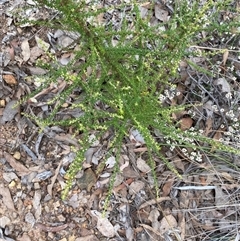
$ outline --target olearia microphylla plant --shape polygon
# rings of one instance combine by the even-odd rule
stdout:
[[[40,119],[35,116],[27,115],[36,121],[42,128],[51,125],[71,126],[82,135],[79,141],[81,148],[77,151],[75,159],[70,166],[67,173],[68,179],[67,184],[62,194],[62,198],[66,198],[76,174],[82,167],[85,158],[84,154],[91,144],[89,137],[89,132],[97,133],[97,138],[102,136],[106,131],[111,130],[114,134],[109,145],[109,152],[114,151],[116,158],[114,170],[109,186],[109,193],[105,203],[108,205],[115,178],[119,170],[118,161],[122,144],[130,129],[137,129],[143,137],[147,147],[148,162],[151,168],[154,181],[156,198],[160,195],[154,156],[158,156],[174,174],[181,178],[180,174],[161,152],[162,145],[170,146],[171,150],[177,147],[181,148],[183,155],[197,162],[202,162],[202,153],[210,153],[215,151],[239,154],[238,148],[232,146],[230,139],[222,142],[202,135],[200,131],[182,130],[173,118],[173,114],[191,108],[195,104],[181,105],[168,105],[165,100],[171,100],[181,93],[177,92],[175,81],[178,77],[178,70],[180,62],[185,59],[193,68],[197,65],[189,60],[187,56],[195,54],[188,49],[200,43],[199,34],[204,31],[207,39],[212,30],[218,28],[220,34],[234,27],[236,23],[228,23],[219,25],[216,20],[218,15],[226,6],[229,1],[206,1],[202,5],[197,1],[179,1],[173,4],[175,8],[168,21],[156,24],[150,24],[151,16],[150,12],[154,10],[154,3],[150,4],[148,8],[149,16],[141,17],[141,3],[137,1],[130,1],[127,5],[131,10],[122,15],[121,21],[117,26],[112,22],[98,22],[98,17],[107,15],[108,11],[114,10],[114,6],[103,6],[99,7],[95,1],[80,1],[38,0],[39,7],[47,7],[58,11],[58,16],[50,22],[42,20],[33,23],[52,28],[58,28],[79,34],[79,39],[76,43],[78,47],[73,49],[74,57],[65,67],[57,62],[38,64],[49,72],[44,76],[45,82],[36,91],[40,91],[51,84],[58,85],[58,79],[64,79],[67,85],[60,95],[56,95],[48,104],[54,104],[54,110],[44,119]],[[71,93],[78,90],[80,96],[67,109],[80,108],[83,114],[78,117],[58,121],[55,116]],[[153,134],[156,129],[164,139],[164,143],[158,141]],[[122,13],[126,10],[126,2],[115,7]],[[104,108],[96,108],[96,103],[101,103]],[[234,131],[230,129],[226,132],[232,135]],[[191,148],[191,153],[187,153],[187,148]],[[211,76],[211,71],[205,71]],[[129,18],[133,20],[129,25]],[[204,69],[200,67],[198,71]]]

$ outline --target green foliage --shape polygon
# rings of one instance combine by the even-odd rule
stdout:
[[[210,150],[213,145],[215,149],[237,153],[236,149],[195,133],[181,131],[172,118],[172,114],[178,111],[186,109],[190,106],[171,106],[165,105],[158,99],[165,89],[175,88],[174,81],[178,74],[179,62],[188,56],[187,48],[198,43],[197,34],[202,31],[208,32],[220,25],[215,21],[216,17],[229,1],[208,1],[202,6],[195,0],[190,6],[187,0],[175,4],[174,14],[168,22],[156,25],[149,26],[149,17],[141,18],[138,1],[132,1],[133,10],[131,14],[134,19],[134,26],[129,26],[127,19],[123,18],[119,29],[115,30],[111,25],[105,26],[97,22],[99,14],[107,12],[105,7],[97,8],[93,1],[51,0],[38,0],[39,6],[45,6],[59,11],[58,18],[49,23],[43,21],[35,23],[55,28],[59,28],[79,33],[80,35],[75,52],[75,56],[67,66],[62,66],[55,62],[40,65],[49,70],[43,88],[51,83],[57,83],[60,78],[67,82],[67,88],[51,102],[55,104],[53,112],[43,120],[33,117],[42,127],[52,125],[73,126],[77,131],[83,133],[80,142],[82,148],[77,153],[77,157],[68,170],[68,184],[63,193],[63,198],[65,198],[76,174],[81,168],[84,161],[84,153],[91,144],[88,136],[91,131],[95,131],[100,136],[110,129],[114,131],[115,136],[111,142],[111,147],[116,149],[119,157],[122,141],[131,128],[137,129],[143,136],[148,147],[149,163],[152,169],[156,190],[156,195],[159,195],[155,166],[153,155],[159,156],[173,172],[179,176],[177,172],[160,153],[161,146],[167,143],[160,143],[154,138],[153,130],[157,130],[166,140],[170,140],[174,145],[190,147],[199,151]],[[81,91],[79,97],[69,108],[79,108],[85,113],[81,116],[76,118],[64,120],[57,120],[55,116],[71,93],[77,89]],[[109,198],[112,189],[113,181],[118,170],[117,161],[112,181],[109,188]],[[222,24],[218,31],[224,33],[229,26]],[[101,103],[104,108],[96,108],[96,103]],[[122,10],[126,5],[122,4],[117,7]],[[206,147],[201,147],[201,142],[207,143]],[[113,44],[113,40],[117,40],[117,45]],[[214,8],[215,13],[211,14]]]

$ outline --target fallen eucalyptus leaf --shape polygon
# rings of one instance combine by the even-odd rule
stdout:
[[[111,238],[109,237],[114,237],[115,235],[115,231],[113,226],[107,218],[103,217],[102,218],[102,214],[96,210],[91,210],[92,217],[93,216],[97,218],[97,228],[101,233],[103,236],[107,237]]]

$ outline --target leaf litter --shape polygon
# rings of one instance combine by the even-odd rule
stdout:
[[[0,55],[1,76],[0,87],[0,120],[0,167],[1,185],[0,192],[1,198],[0,207],[2,216],[0,220],[0,240],[54,240],[56,232],[60,240],[95,241],[105,238],[120,240],[173,240],[174,236],[183,241],[198,235],[207,236],[214,232],[222,236],[236,231],[238,214],[237,210],[239,198],[238,183],[239,171],[216,160],[200,164],[176,149],[169,154],[169,150],[163,149],[171,164],[177,168],[184,177],[181,181],[169,176],[161,161],[156,157],[158,180],[161,187],[161,197],[155,198],[153,194],[152,178],[149,163],[144,154],[147,150],[144,139],[139,130],[130,130],[129,139],[123,146],[119,165],[121,172],[116,179],[107,216],[103,218],[101,205],[106,198],[106,189],[115,161],[115,152],[110,156],[104,155],[108,152],[107,145],[93,133],[90,137],[93,142],[91,147],[86,153],[85,169],[77,180],[74,189],[70,192],[68,201],[61,201],[59,194],[64,187],[66,178],[65,169],[73,161],[71,146],[76,149],[80,148],[78,140],[81,136],[77,135],[73,138],[70,131],[56,127],[47,127],[42,135],[35,131],[37,125],[29,120],[19,124],[23,119],[16,104],[23,95],[31,92],[33,86],[40,86],[46,71],[35,66],[36,61],[47,59],[46,50],[59,51],[60,55],[56,57],[62,65],[67,64],[73,56],[71,52],[67,53],[62,50],[69,46],[73,49],[80,36],[74,33],[60,30],[54,32],[43,29],[36,29],[30,25],[14,26],[14,21],[18,21],[18,15],[14,17],[13,11],[19,11],[30,19],[53,18],[57,13],[45,9],[37,10],[33,1],[2,1],[0,3],[6,14],[0,16],[2,24],[1,37],[2,43]],[[230,71],[213,81],[207,81],[208,77],[188,73],[190,66],[186,63],[181,64],[181,79],[177,84],[180,94],[168,102],[172,105],[186,103],[194,90],[200,98],[200,102],[204,103],[202,108],[192,108],[193,113],[175,113],[175,120],[179,122],[181,131],[190,130],[194,125],[203,130],[205,135],[218,140],[224,137],[220,109],[229,114],[228,120],[230,119],[232,103],[226,98],[226,94],[232,94],[237,102],[239,90],[233,89],[233,75]],[[44,98],[52,98],[67,86],[63,80],[58,86],[50,86],[30,99],[27,105],[21,105],[22,111],[42,117],[51,107]],[[151,17],[150,24],[165,23],[171,18],[171,5],[155,4],[152,9],[148,1],[139,5],[141,18]],[[219,60],[224,67],[233,62],[237,74],[240,69],[237,59],[226,49]],[[106,24],[106,21],[117,21],[113,19],[105,20],[102,15],[90,21],[94,24]],[[204,65],[206,58],[191,57],[191,61],[199,65]],[[121,19],[120,9],[114,9],[110,16]],[[62,115],[79,116],[79,110],[72,112],[63,111]],[[205,180],[199,170],[206,171],[210,181]],[[213,94],[208,95],[206,84]],[[105,160],[105,167],[100,168],[101,162]],[[157,138],[163,138],[155,130]],[[239,115],[236,110],[235,117],[239,119]]]

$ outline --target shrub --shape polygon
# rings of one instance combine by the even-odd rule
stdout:
[[[91,144],[90,133],[94,132],[97,138],[103,136],[105,132],[110,130],[115,134],[111,141],[109,152],[114,151],[118,161],[124,138],[128,136],[129,130],[137,130],[142,136],[147,147],[148,162],[151,167],[155,184],[156,196],[159,196],[158,183],[155,168],[154,156],[160,157],[170,170],[180,177],[177,171],[160,151],[163,146],[185,148],[184,155],[196,154],[192,161],[201,162],[204,152],[215,156],[220,152],[228,152],[239,154],[239,150],[230,143],[226,145],[218,140],[203,135],[195,129],[192,131],[187,128],[182,128],[178,119],[173,117],[183,110],[187,111],[199,105],[196,95],[190,104],[173,103],[178,93],[177,85],[179,76],[178,70],[180,62],[184,60],[192,68],[211,76],[211,71],[202,68],[189,59],[199,54],[198,49],[189,47],[208,41],[212,36],[212,31],[218,29],[218,36],[236,27],[236,22],[220,24],[216,19],[230,1],[207,1],[202,5],[197,1],[176,1],[173,13],[169,19],[157,24],[149,24],[156,4],[148,4],[148,13],[143,17],[141,11],[144,7],[136,1],[116,6],[100,6],[94,1],[80,1],[38,0],[39,6],[49,8],[58,11],[58,17],[50,22],[42,20],[34,23],[79,34],[79,38],[75,41],[74,56],[66,66],[61,65],[49,52],[52,62],[48,63],[37,63],[42,67],[48,70],[42,85],[38,91],[53,83],[57,85],[60,78],[65,80],[67,85],[63,92],[48,103],[55,107],[52,112],[44,119],[31,116],[42,128],[51,125],[72,126],[76,132],[81,133],[81,140],[79,140],[81,147],[68,171],[68,182],[61,197],[65,198],[77,173],[81,168],[85,159],[84,154]],[[67,108],[72,109],[79,108],[83,114],[75,118],[59,120],[55,117],[71,93],[76,93],[74,102]],[[116,26],[111,22],[98,20],[112,8],[124,13],[127,7],[131,8]],[[119,170],[117,160],[109,187],[109,199],[115,177]],[[209,57],[218,53],[202,49],[202,54]],[[205,32],[205,39],[199,38],[199,34]]]

